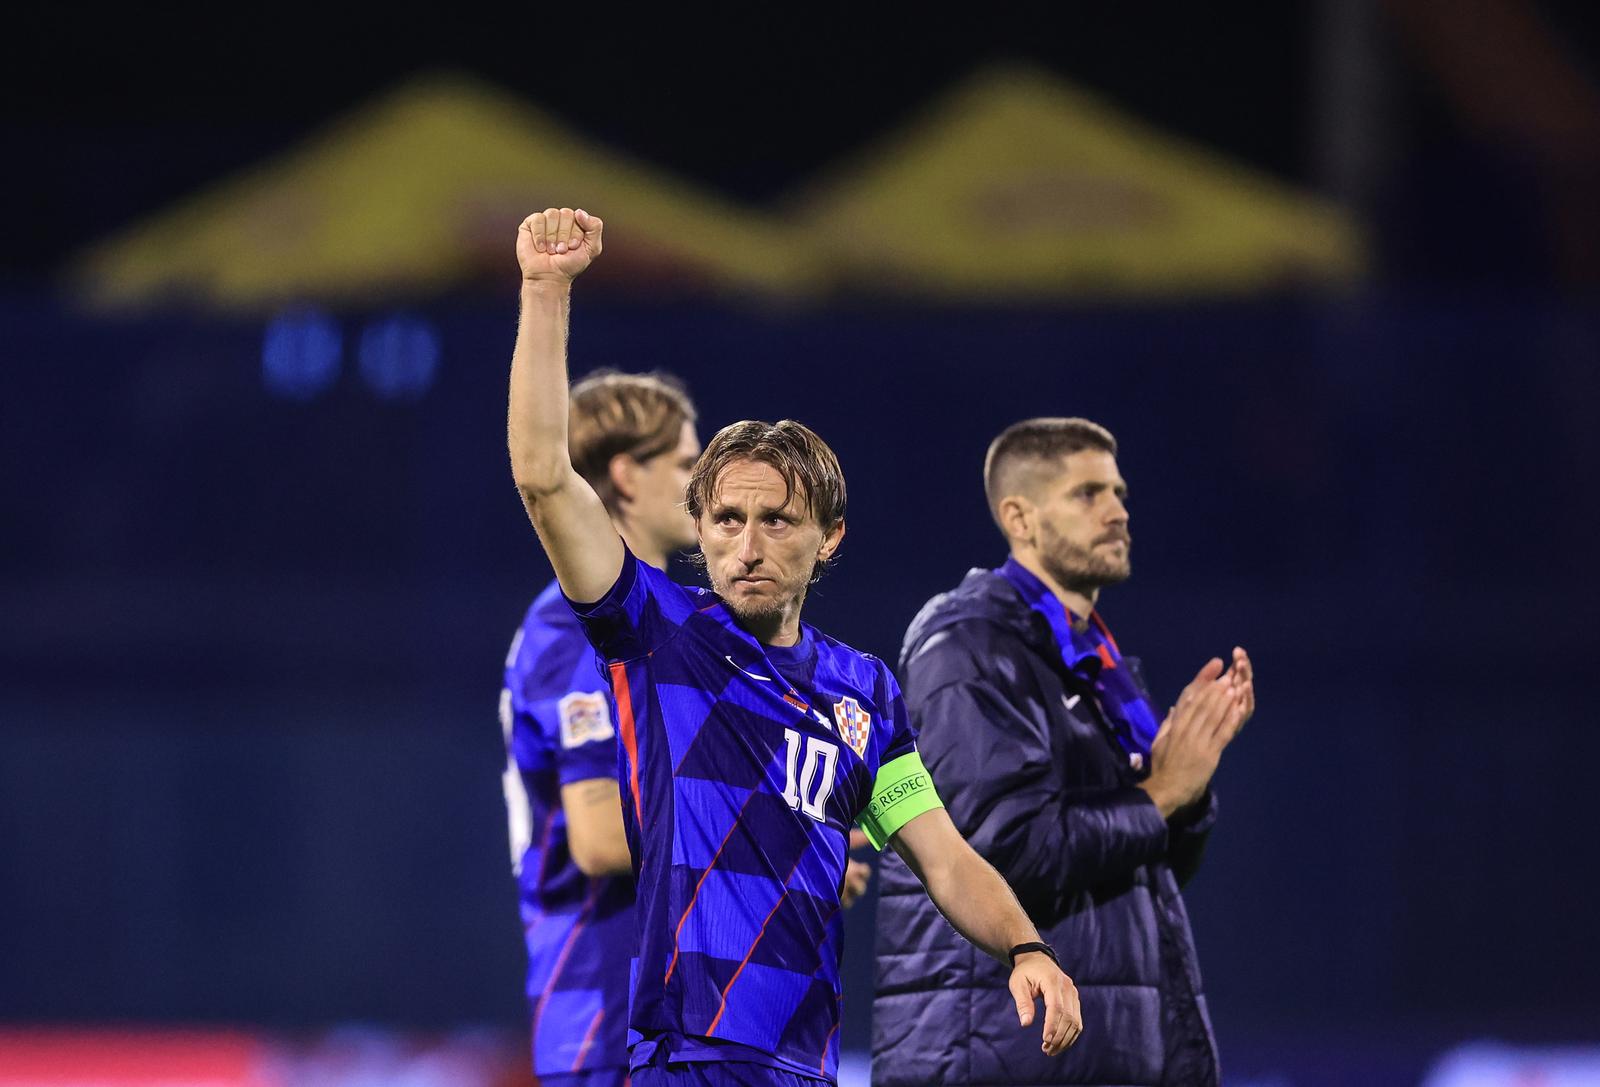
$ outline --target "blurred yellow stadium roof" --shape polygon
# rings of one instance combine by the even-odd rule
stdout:
[[[791,223],[824,248],[825,258],[853,292],[979,300],[1063,296],[1239,294],[1296,285],[1340,285],[1358,280],[1366,265],[1363,233],[1354,218],[1336,205],[1163,133],[1046,73],[1008,65],[981,72],[915,121],[796,195],[789,203]]]
[[[752,209],[600,145],[516,98],[468,78],[449,74],[420,78],[345,117],[289,152],[182,201],[91,248],[71,269],[72,283],[92,302],[117,308],[169,303],[250,312],[298,301],[353,304],[430,296],[512,280],[514,227],[529,210],[579,202],[608,220],[608,249],[588,280],[652,294],[703,293],[803,297],[821,292],[974,302],[1082,297],[1245,294],[1287,286],[1350,284],[1365,271],[1365,240],[1353,216],[1327,201],[1164,134],[1045,73],[1006,66],[981,73],[910,124],[786,200],[781,216]]]
[[[464,77],[441,75],[418,79],[349,115],[295,149],[164,210],[92,248],[70,269],[73,282],[91,302],[118,307],[167,302],[248,311],[299,300],[346,302],[434,295],[472,284],[515,281],[515,227],[528,212],[580,202],[609,222],[607,254],[590,275],[593,279],[663,293],[697,290],[797,294],[815,287],[818,271],[774,220],[594,143],[511,96]]]

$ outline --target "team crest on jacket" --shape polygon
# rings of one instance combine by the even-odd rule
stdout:
[[[858,757],[863,757],[870,735],[871,716],[862,709],[856,699],[849,696],[844,696],[832,706],[839,733],[847,744],[857,753]]]

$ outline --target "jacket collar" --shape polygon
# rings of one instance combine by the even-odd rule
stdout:
[[[1012,557],[994,572],[1013,586],[1028,608],[1044,620],[1055,646],[1068,670],[1091,681],[1110,660],[1104,653],[1085,647],[1085,638],[1073,636],[1073,624],[1077,617],[1055,594],[1043,580]]]

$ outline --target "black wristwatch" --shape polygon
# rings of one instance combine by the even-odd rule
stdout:
[[[1014,969],[1016,957],[1021,954],[1033,952],[1039,952],[1045,954],[1059,967],[1059,960],[1053,948],[1047,943],[1034,941],[1019,944],[1011,948],[1008,953],[1011,965]]]

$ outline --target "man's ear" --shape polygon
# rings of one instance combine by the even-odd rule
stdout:
[[[1037,508],[1031,500],[1022,495],[1008,495],[1000,500],[997,511],[999,524],[1008,539],[1031,544],[1035,536],[1037,517]]]
[[[609,479],[619,498],[630,501],[637,496],[637,474],[640,467],[639,461],[624,452],[613,456],[608,463],[607,469]]]
[[[818,559],[825,562],[830,559],[839,547],[845,534],[846,523],[842,520],[825,534],[823,541],[818,553]]]

